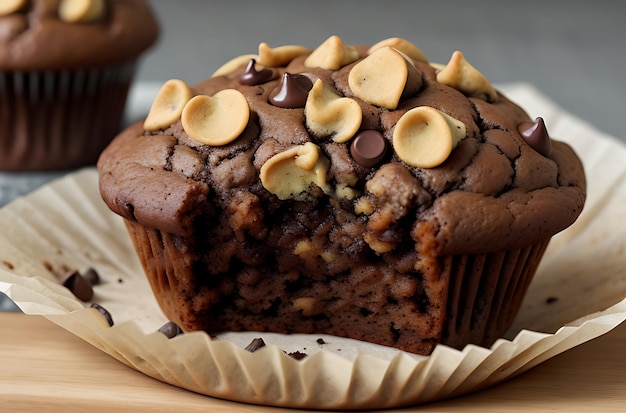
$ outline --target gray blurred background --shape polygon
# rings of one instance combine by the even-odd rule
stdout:
[[[433,62],[446,63],[453,51],[458,50],[493,83],[525,82],[531,84],[564,109],[598,129],[625,142],[626,100],[626,2],[614,0],[499,1],[495,0],[463,1],[428,1],[318,0],[303,2],[277,0],[212,2],[205,0],[150,0],[162,28],[159,41],[144,57],[139,68],[135,92],[149,90],[170,78],[179,78],[192,85],[209,76],[223,63],[238,55],[256,53],[259,42],[266,41],[273,47],[288,44],[297,44],[315,48],[332,34],[339,35],[346,44],[371,44],[389,37],[402,37],[414,43]],[[0,206],[67,172],[36,174],[0,173]],[[128,113],[128,121],[146,114],[150,100],[138,99],[136,93]],[[14,310],[10,302],[0,298],[0,310]]]

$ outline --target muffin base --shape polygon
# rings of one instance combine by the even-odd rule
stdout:
[[[33,171],[70,169],[95,164],[100,153],[119,131],[129,88],[135,71],[135,61],[131,61],[113,66],[62,71],[12,71],[0,72],[0,171]]]
[[[519,309],[524,296],[550,239],[518,250],[474,255],[457,255],[439,258],[440,266],[429,273],[422,271],[405,274],[379,267],[356,265],[349,275],[321,278],[291,272],[274,274],[250,267],[241,268],[237,273],[211,276],[201,271],[202,256],[190,248],[183,238],[144,226],[133,221],[124,220],[156,299],[166,316],[187,331],[202,330],[215,334],[224,331],[269,331],[279,333],[327,334],[361,340],[392,347],[418,354],[429,355],[439,342],[459,349],[470,343],[488,347],[507,331]],[[301,278],[306,278],[305,287]]]
[[[449,281],[446,320],[442,343],[459,349],[469,343],[478,344],[487,347],[505,334],[513,322],[521,306],[524,297],[546,249],[550,238],[524,248],[502,252],[484,254],[448,256],[444,258],[444,272]]]

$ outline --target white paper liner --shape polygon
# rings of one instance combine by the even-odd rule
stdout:
[[[626,319],[626,170],[624,145],[561,110],[526,84],[501,85],[500,89],[534,116],[543,116],[552,136],[567,141],[577,150],[585,165],[588,181],[588,200],[583,214],[575,224],[552,240],[508,338],[499,339],[489,350],[471,344],[461,351],[438,345],[429,358],[358,341],[322,335],[287,335],[263,333],[227,333],[214,340],[202,332],[186,334],[170,340],[156,330],[167,321],[155,302],[120,217],[110,212],[99,197],[96,170],[88,169],[72,174],[12,203],[0,211],[0,287],[25,313],[42,315],[129,366],[159,380],[206,395],[249,403],[313,409],[372,409],[405,406],[462,395],[499,383],[571,348],[610,331]],[[96,288],[93,300],[109,310],[116,323],[111,329],[98,312],[89,308],[58,283],[54,273],[68,269],[84,270],[90,267],[97,269],[102,281]],[[268,345],[252,353],[242,349],[255,337],[262,337]],[[295,350],[308,354],[299,362],[286,354]]]

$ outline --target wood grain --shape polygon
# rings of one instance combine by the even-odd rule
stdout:
[[[270,412],[287,410],[243,404],[206,397],[157,381],[125,366],[42,317],[13,313],[0,313],[0,411],[38,412],[56,410],[70,413],[88,410],[92,412],[169,412],[173,411],[196,412]],[[468,396],[418,407],[393,410],[393,412],[501,412],[558,411],[577,412],[622,411],[626,408],[626,323],[604,336],[562,354],[518,377],[490,389]],[[304,410],[288,410],[295,413]]]

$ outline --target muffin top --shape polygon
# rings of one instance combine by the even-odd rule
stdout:
[[[4,0],[0,6],[0,70],[50,70],[99,66],[117,63],[134,58],[154,43],[158,34],[157,22],[145,0]]]
[[[432,249],[436,254],[477,253],[524,247],[550,236],[572,224],[582,210],[585,198],[585,179],[581,163],[569,145],[551,139],[542,118],[530,119],[526,112],[504,96],[456,50],[447,64],[431,63],[416,46],[403,39],[391,38],[370,46],[349,46],[333,35],[314,50],[294,45],[274,47],[261,43],[257,54],[241,56],[225,64],[213,76],[191,88],[178,79],[165,82],[144,122],[135,124],[120,134],[102,154],[98,164],[102,197],[114,212],[149,227],[180,235],[192,235],[195,220],[251,201],[268,214],[284,206],[310,212],[322,204],[336,209],[339,222],[361,224],[368,247],[380,254],[392,251],[401,240],[398,234],[407,231],[423,251]]]

